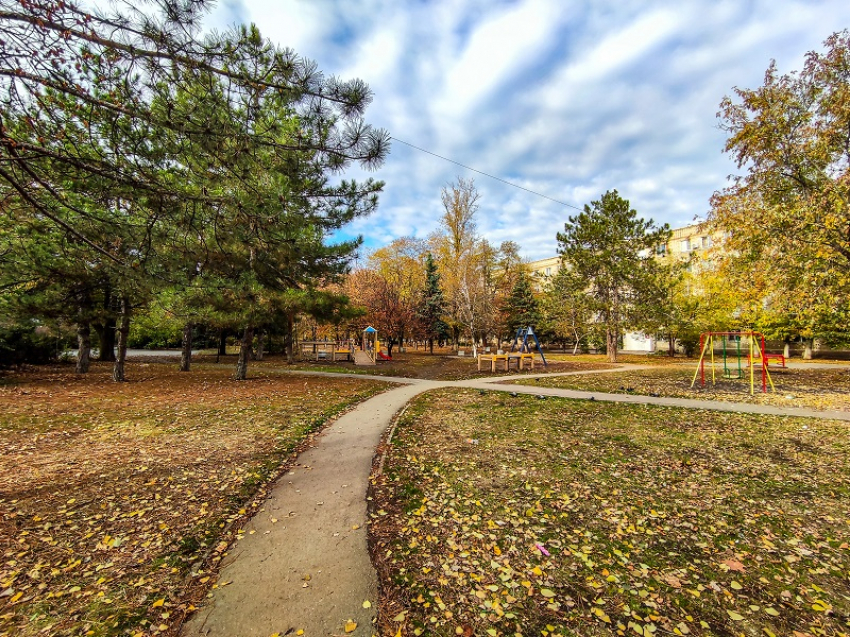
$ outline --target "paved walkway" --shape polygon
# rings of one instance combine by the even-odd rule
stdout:
[[[354,636],[371,635],[377,596],[377,579],[368,554],[366,492],[375,448],[394,417],[415,395],[441,387],[469,388],[624,403],[647,404],[726,411],[850,420],[850,412],[831,412],[714,401],[598,393],[520,385],[493,385],[501,382],[544,376],[585,374],[591,372],[568,372],[559,374],[522,375],[458,381],[433,381],[357,374],[358,378],[379,380],[401,385],[374,397],[337,419],[298,460],[292,470],[277,481],[261,511],[245,526],[245,536],[231,547],[218,581],[230,583],[215,590],[213,599],[184,626],[183,637],[268,637],[273,634],[296,635],[301,629],[306,637],[346,634],[346,623]],[[600,373],[640,369],[644,366],[625,366],[613,369],[592,371]],[[317,372],[292,372],[311,375],[352,376]]]

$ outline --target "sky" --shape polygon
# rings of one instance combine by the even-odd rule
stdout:
[[[405,0],[223,0],[213,10],[206,22],[209,29],[254,22],[266,38],[315,61],[325,74],[365,80],[375,95],[365,120],[396,138],[550,198],[543,198],[394,141],[385,164],[373,174],[354,168],[344,173],[346,178],[374,177],[386,182],[378,211],[351,224],[345,232],[363,235],[368,250],[403,236],[425,237],[440,228],[440,191],[458,178],[473,178],[482,198],[476,218],[479,234],[497,246],[508,239],[517,242],[527,260],[557,255],[556,234],[577,210],[551,200],[580,208],[615,188],[642,217],[679,228],[707,215],[711,194],[725,186],[729,175],[741,172],[723,149],[726,137],[716,116],[721,100],[736,88],[758,88],[772,58],[782,73],[802,68],[807,51],[819,50],[829,34],[850,27],[850,3],[846,0],[797,1],[785,0]]]

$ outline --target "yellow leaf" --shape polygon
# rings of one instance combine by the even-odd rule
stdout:
[[[555,593],[552,590],[543,588],[540,592],[542,596],[547,598],[551,598],[555,597]]]
[[[769,607],[764,609],[764,612],[772,616],[779,616],[780,614],[777,610],[771,607]]]
[[[736,581],[733,580],[730,584],[730,587],[735,590],[740,590],[744,587]]]
[[[271,634],[270,637],[281,637],[280,633],[278,632]]]
[[[735,621],[740,621],[744,619],[744,617],[738,613],[727,609],[727,613],[732,620]]]
[[[20,591],[17,593],[11,598],[10,603],[14,604],[15,603],[19,600],[20,600],[23,595],[23,591]]]
[[[152,604],[152,608],[162,607],[164,604],[164,598],[163,598],[156,601]]]
[[[357,627],[357,623],[352,620],[348,620],[345,624],[344,629],[345,633],[350,633],[354,631]]]
[[[366,609],[371,608],[371,603],[369,600],[365,600],[362,605],[362,607]]]

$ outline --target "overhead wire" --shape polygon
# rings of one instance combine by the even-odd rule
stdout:
[[[393,136],[389,138],[419,151],[428,154],[490,178],[510,186],[541,197],[561,205],[581,211],[583,209],[576,206],[553,198],[549,196],[524,187],[501,178],[469,166],[462,163],[430,151]]]

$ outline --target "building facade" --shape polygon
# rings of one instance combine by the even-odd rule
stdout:
[[[717,238],[700,223],[672,229],[670,237],[667,243],[657,246],[655,250],[655,258],[661,260],[671,259],[681,261],[689,260],[697,256],[704,256],[715,243]],[[529,262],[527,266],[533,280],[533,284],[536,292],[543,292],[551,278],[554,277],[560,267],[560,256],[555,256]],[[631,332],[624,335],[623,342],[623,351],[653,352],[656,348],[656,339],[652,336],[637,332]]]

